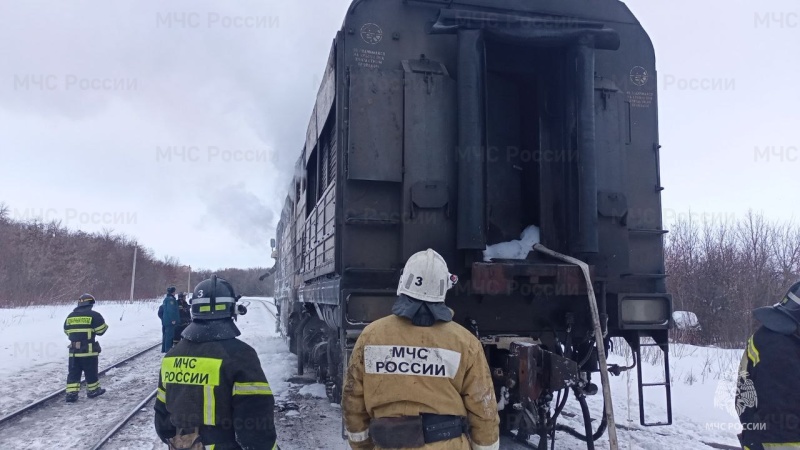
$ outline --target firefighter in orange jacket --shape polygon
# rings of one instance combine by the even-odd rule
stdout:
[[[458,279],[450,274],[443,258],[432,249],[413,254],[407,262],[400,280],[392,315],[378,320],[367,326],[358,339],[351,357],[344,386],[342,405],[347,435],[352,449],[401,448],[421,448],[433,450],[499,450],[499,418],[491,375],[480,341],[466,329],[452,321],[453,313],[444,303],[446,292]]]

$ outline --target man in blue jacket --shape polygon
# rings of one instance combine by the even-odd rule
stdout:
[[[163,312],[161,317],[162,321],[162,353],[168,352],[171,348],[173,344],[173,339],[175,328],[180,319],[178,303],[174,294],[176,290],[175,286],[170,286],[167,290],[167,294],[162,303]]]

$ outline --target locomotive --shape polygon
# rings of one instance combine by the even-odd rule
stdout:
[[[361,330],[372,321],[390,314],[404,262],[414,253],[431,247],[443,256],[460,282],[448,292],[447,303],[455,312],[455,319],[481,339],[496,386],[502,429],[523,441],[538,436],[540,449],[545,447],[571,389],[584,409],[585,434],[567,429],[590,444],[603,433],[606,416],[596,432],[591,428],[584,396],[598,392],[591,374],[606,368],[604,355],[611,337],[623,337],[634,351],[634,366],[609,368],[613,374],[636,367],[639,375],[640,421],[644,426],[671,424],[668,346],[672,299],[666,291],[662,225],[655,59],[651,40],[629,9],[619,0],[353,0],[333,44],[273,242],[275,296],[279,311],[279,328],[297,357],[299,374],[309,367],[327,387],[331,400],[338,403],[349,354]],[[534,230],[540,246],[587,263],[588,284],[579,267],[524,246],[515,254],[486,252],[496,244],[514,242]],[[641,375],[641,347],[661,348],[666,382],[643,383]],[[662,389],[667,399],[667,418],[653,422],[644,414],[644,388]]]

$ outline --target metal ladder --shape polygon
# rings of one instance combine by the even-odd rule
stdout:
[[[634,349],[636,360],[638,387],[640,423],[643,426],[666,426],[672,424],[672,412],[671,391],[669,358],[669,351],[662,348],[663,356],[665,382],[653,382],[643,383],[641,347],[662,347],[656,343],[642,343],[641,338],[641,333],[637,337],[637,344]],[[647,422],[645,416],[645,405],[643,392],[645,387],[658,387],[663,386],[665,390],[666,398],[667,420],[660,422]]]

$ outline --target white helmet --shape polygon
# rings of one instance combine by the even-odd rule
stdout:
[[[427,302],[440,303],[444,302],[447,291],[455,285],[458,277],[449,273],[446,262],[438,253],[430,249],[413,254],[408,260],[405,266],[398,285],[397,295],[403,294],[415,299]]]

